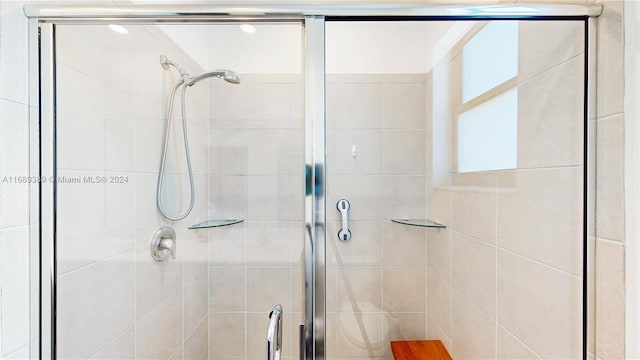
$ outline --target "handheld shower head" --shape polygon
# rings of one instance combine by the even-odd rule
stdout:
[[[166,71],[172,66],[178,70],[183,81],[186,85],[191,86],[200,81],[207,78],[212,77],[222,78],[229,83],[238,84],[240,83],[240,78],[234,71],[223,69],[211,71],[196,75],[192,76],[183,68],[179,65],[173,61],[168,59],[165,55],[161,55],[159,59],[161,65]]]
[[[237,84],[241,83],[240,82],[240,79],[238,75],[234,72],[229,70],[225,70],[224,75],[224,80],[230,83]]]

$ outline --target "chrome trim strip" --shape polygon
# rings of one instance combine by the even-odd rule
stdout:
[[[30,328],[30,359],[39,359],[40,347],[40,323],[41,319],[40,308],[40,263],[34,260],[40,258],[40,184],[34,181],[29,188],[29,207],[30,227],[29,231],[30,243]],[[40,121],[39,68],[39,29],[37,19],[28,19],[29,70],[29,170],[29,176],[32,178],[40,176],[39,125]]]
[[[203,17],[209,19],[216,19],[250,17],[281,18],[295,18],[302,19],[308,16],[423,16],[446,17],[497,17],[585,16],[596,17],[602,13],[602,4],[540,4],[517,3],[511,4],[434,4],[424,0],[399,2],[387,1],[374,1],[367,3],[352,1],[343,2],[333,1],[322,1],[309,4],[291,1],[253,2],[241,1],[208,5],[86,5],[25,5],[24,10],[26,16],[49,20],[88,18],[103,18],[108,17],[113,19],[132,18],[176,18]]]
[[[325,35],[325,28],[324,17],[318,16],[313,16],[305,18],[305,151],[307,182],[308,191],[305,200],[305,219],[306,223],[305,242],[305,353],[303,359],[324,360],[325,322],[325,224],[326,220],[325,199],[325,175],[326,171],[325,146]]]
[[[597,123],[596,119],[597,101],[597,19],[587,19],[585,29],[585,50],[586,54],[585,73],[585,131],[585,155],[584,184],[585,202],[584,206],[585,212],[584,219],[585,219],[583,279],[583,359],[590,359],[595,352],[595,289],[595,264],[596,210],[597,142]]]
[[[40,64],[33,74],[40,74],[39,82],[40,86],[40,111],[38,123],[33,131],[39,131],[40,137],[36,143],[39,159],[39,175],[42,180],[39,184],[40,216],[39,220],[40,232],[38,245],[40,249],[40,279],[39,283],[40,297],[40,337],[41,343],[39,359],[55,359],[56,324],[55,319],[56,295],[55,242],[55,117],[55,41],[54,26],[50,24],[40,24]]]

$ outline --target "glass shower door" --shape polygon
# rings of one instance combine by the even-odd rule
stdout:
[[[391,341],[440,339],[454,358],[581,358],[583,353],[583,256],[586,248],[585,169],[585,21],[499,21],[338,21],[326,23],[327,83],[327,271],[326,280],[327,326],[326,353],[328,359],[361,358],[374,359],[391,358]],[[343,212],[348,212],[349,239],[342,236],[345,226]],[[345,211],[342,198],[350,203]]]
[[[284,307],[284,357],[297,355],[296,325],[301,317],[301,276],[304,203],[304,129],[301,23],[263,23],[189,23],[153,25],[64,24],[55,26],[56,109],[56,201],[55,205],[56,257],[56,353],[58,358],[148,358],[159,359],[264,358],[269,311],[278,303]],[[176,91],[170,131],[165,146],[166,114],[172,88]],[[152,257],[154,235],[163,227],[170,227],[160,239],[159,262]],[[157,202],[170,218],[188,212],[193,179],[193,210],[182,220],[170,221],[158,211]],[[158,173],[166,146],[164,182],[158,188]],[[215,71],[214,76],[195,82],[197,75]],[[185,138],[190,155],[191,172],[185,154]],[[219,68],[236,72],[239,81]],[[183,103],[181,80],[186,83]]]

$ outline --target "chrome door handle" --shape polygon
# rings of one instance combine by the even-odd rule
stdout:
[[[266,350],[266,360],[281,360],[282,342],[282,327],[283,323],[282,318],[282,312],[283,310],[281,305],[277,304],[271,311],[269,315],[269,323],[267,331]]]
[[[351,238],[351,233],[349,229],[349,216],[348,216],[350,205],[349,201],[345,199],[342,199],[337,202],[337,209],[340,211],[342,220],[342,228],[338,231],[338,236],[341,241],[347,241]]]

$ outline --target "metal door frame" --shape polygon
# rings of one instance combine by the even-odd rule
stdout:
[[[587,224],[587,198],[594,199],[588,192],[589,170],[596,162],[588,155],[588,120],[595,115],[595,73],[596,17],[602,13],[602,4],[485,4],[465,5],[429,4],[425,2],[389,2],[341,4],[330,2],[312,5],[270,2],[254,3],[239,1],[234,3],[209,6],[196,5],[156,6],[117,5],[109,6],[86,5],[46,6],[25,5],[24,10],[29,20],[30,84],[30,175],[43,179],[56,179],[55,154],[56,141],[55,126],[55,24],[106,24],[112,22],[129,22],[137,24],[150,24],[174,22],[230,22],[263,21],[267,22],[300,21],[304,25],[305,153],[306,173],[304,271],[304,327],[301,323],[301,359],[325,360],[325,235],[326,213],[325,198],[326,182],[325,57],[325,22],[335,20],[528,20],[583,20],[585,24],[585,136],[584,233],[583,314],[583,359],[587,357],[588,344],[587,333],[587,300],[590,296],[587,291],[587,270],[591,269],[593,254],[587,253],[587,235],[592,233],[593,224]],[[32,184],[30,189],[31,249],[31,359],[54,359],[56,339],[56,232],[55,223],[56,186],[54,181],[42,181]]]

